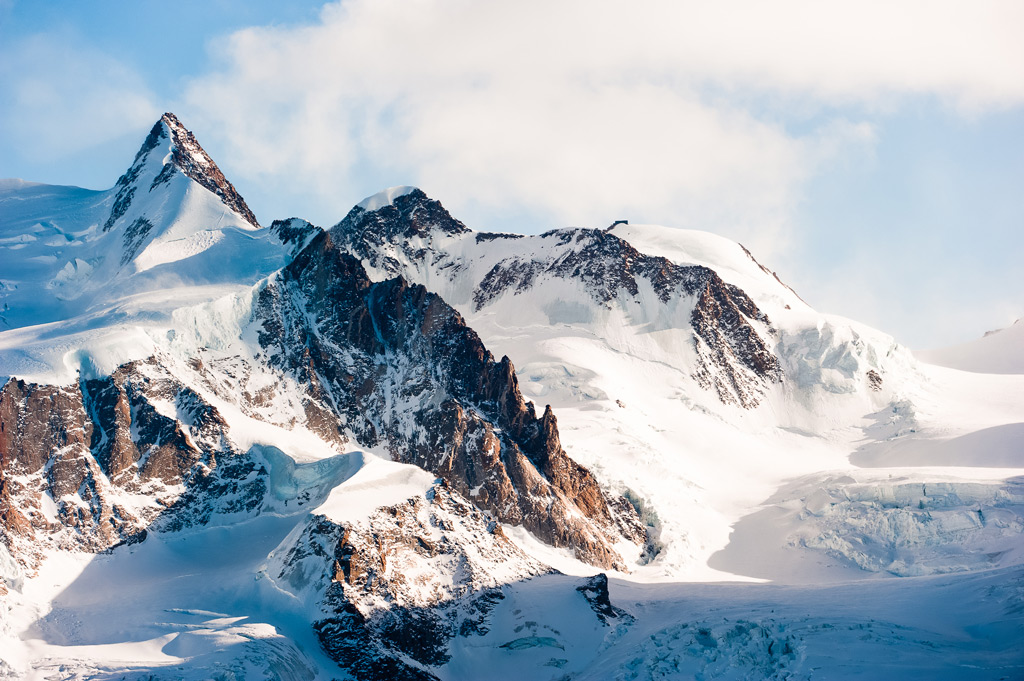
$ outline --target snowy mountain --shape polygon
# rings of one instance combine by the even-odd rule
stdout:
[[[520,327],[543,322],[542,314],[550,326],[595,321],[594,317],[620,316],[631,325],[657,323],[656,316],[667,327],[688,308],[690,324],[695,333],[693,376],[705,387],[714,389],[723,402],[755,407],[768,385],[781,379],[777,358],[770,353],[763,337],[770,328],[768,319],[740,288],[726,284],[713,270],[702,266],[679,266],[664,258],[645,255],[617,236],[597,230],[558,230],[535,237],[472,233],[418,189],[400,187],[362,202],[330,232],[349,250],[360,255],[377,276],[403,276],[439,291],[444,298],[465,308],[465,314],[478,315],[485,310],[507,320],[508,306],[526,310],[515,319]],[[543,291],[543,298],[524,305],[510,299],[534,291]],[[604,318],[598,322],[610,327],[614,322]],[[641,306],[640,310],[631,309],[629,302]]]
[[[682,577],[706,572],[707,559],[727,542],[731,525],[790,477],[841,465],[844,457],[826,442],[840,438],[850,442],[863,434],[854,424],[860,416],[883,411],[926,383],[910,353],[883,334],[853,322],[816,313],[742,246],[717,236],[647,225],[615,225],[607,230],[568,229],[532,236],[474,233],[417,188],[390,189],[359,204],[329,232],[379,280],[398,275],[434,290],[458,309],[489,346],[515,358],[525,394],[550,403],[560,417],[570,454],[595,471],[608,488],[623,490],[657,511],[659,543],[667,549],[654,568],[663,576]]]
[[[4,312],[0,346],[0,672],[14,678],[557,679],[736,678],[1011,678],[1024,670],[1021,589],[1024,578],[1024,376],[977,374],[924,364],[886,334],[815,310],[741,245],[708,233],[618,223],[607,229],[562,229],[531,236],[474,232],[418,188],[395,187],[368,198],[327,231],[295,217],[261,228],[240,195],[174,115],[163,115],[127,171],[106,193],[14,181],[0,182],[0,249]]]
[[[14,334],[0,348],[6,375],[34,376],[66,382],[80,369],[109,374],[121,361],[143,357],[152,349],[150,340],[136,330],[149,321],[164,325],[172,311],[184,305],[200,303],[250,285],[282,267],[298,244],[283,244],[274,228],[260,228],[248,206],[210,158],[173,114],[165,114],[153,127],[131,165],[112,189],[101,192],[28,183],[10,183],[0,186],[0,251],[4,264],[0,277],[0,328],[16,329],[52,323],[48,336],[79,339],[67,343],[97,348],[96,355],[73,360],[67,368],[36,333]]]

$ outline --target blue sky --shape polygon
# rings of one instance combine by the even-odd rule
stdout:
[[[0,2],[0,176],[106,189],[128,165],[146,131],[165,109],[178,113],[264,221],[295,215],[331,225],[361,198],[386,186],[416,183],[474,228],[535,232],[563,225],[604,226],[619,218],[713,231],[743,242],[817,309],[865,321],[915,348],[960,343],[1024,315],[1024,100],[1024,10],[1013,2],[806,3],[575,2],[478,3],[467,0],[352,0],[323,7],[321,2]]]

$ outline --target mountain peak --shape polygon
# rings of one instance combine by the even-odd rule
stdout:
[[[455,235],[466,233],[470,231],[464,224],[453,217],[439,201],[431,198],[419,188],[408,186],[396,186],[384,190],[365,199],[352,208],[343,220],[329,230],[334,234],[350,236],[340,240],[346,243],[369,239],[375,243],[383,243],[398,238],[409,238],[434,234]]]
[[[177,171],[181,173],[220,198],[225,205],[254,227],[259,227],[257,219],[245,201],[198,142],[192,132],[185,127],[175,114],[167,111],[154,125],[136,155],[132,165],[119,179],[115,188],[117,192],[108,218],[103,228],[107,232],[126,213],[134,198],[138,187],[144,184],[149,192],[170,181]],[[166,153],[153,154],[162,144]]]
[[[176,152],[172,159],[173,164],[187,174],[192,169],[200,169],[205,170],[211,168],[219,170],[216,165],[191,133],[172,112],[168,112],[163,114],[159,121],[155,124],[154,129],[159,127],[170,140]]]
[[[355,206],[368,212],[372,212],[388,206],[394,205],[396,199],[418,192],[424,194],[418,187],[402,185],[388,188],[364,199]]]
[[[164,125],[172,142],[172,155],[171,162],[184,174],[221,198],[222,202],[255,227],[259,227],[257,219],[241,196],[198,142],[190,130],[185,127],[175,114],[166,111],[156,125]]]

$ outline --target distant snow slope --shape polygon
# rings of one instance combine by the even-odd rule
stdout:
[[[915,351],[914,355],[926,363],[973,372],[999,374],[1024,374],[1024,320],[1017,320],[1009,327],[988,332],[982,337],[966,343],[939,349]]]

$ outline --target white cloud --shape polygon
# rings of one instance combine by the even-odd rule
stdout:
[[[1022,24],[1022,4],[929,2],[894,3],[764,2],[690,3],[663,0],[482,3],[465,0],[354,0],[325,7],[315,26],[240,30],[215,48],[217,70],[191,83],[184,110],[195,127],[211,130],[226,142],[232,171],[271,191],[329,198],[312,207],[322,220],[338,219],[360,194],[376,191],[378,183],[417,183],[455,209],[518,210],[562,223],[598,224],[620,216],[728,231],[733,236],[777,247],[807,176],[852,145],[871,145],[871,129],[863,123],[818,121],[807,134],[794,135],[764,110],[781,97],[788,112],[796,102],[813,116],[828,106],[850,103],[870,108],[905,94],[933,94],[965,109],[1006,106],[1024,101],[1024,44],[1012,30]]]
[[[162,114],[140,76],[122,63],[95,49],[80,45],[70,36],[58,33],[36,35],[20,41],[12,41],[0,48],[0,89],[4,93],[0,101],[0,117],[7,128],[5,137],[21,155],[60,157],[98,146],[131,130],[151,124]]]

